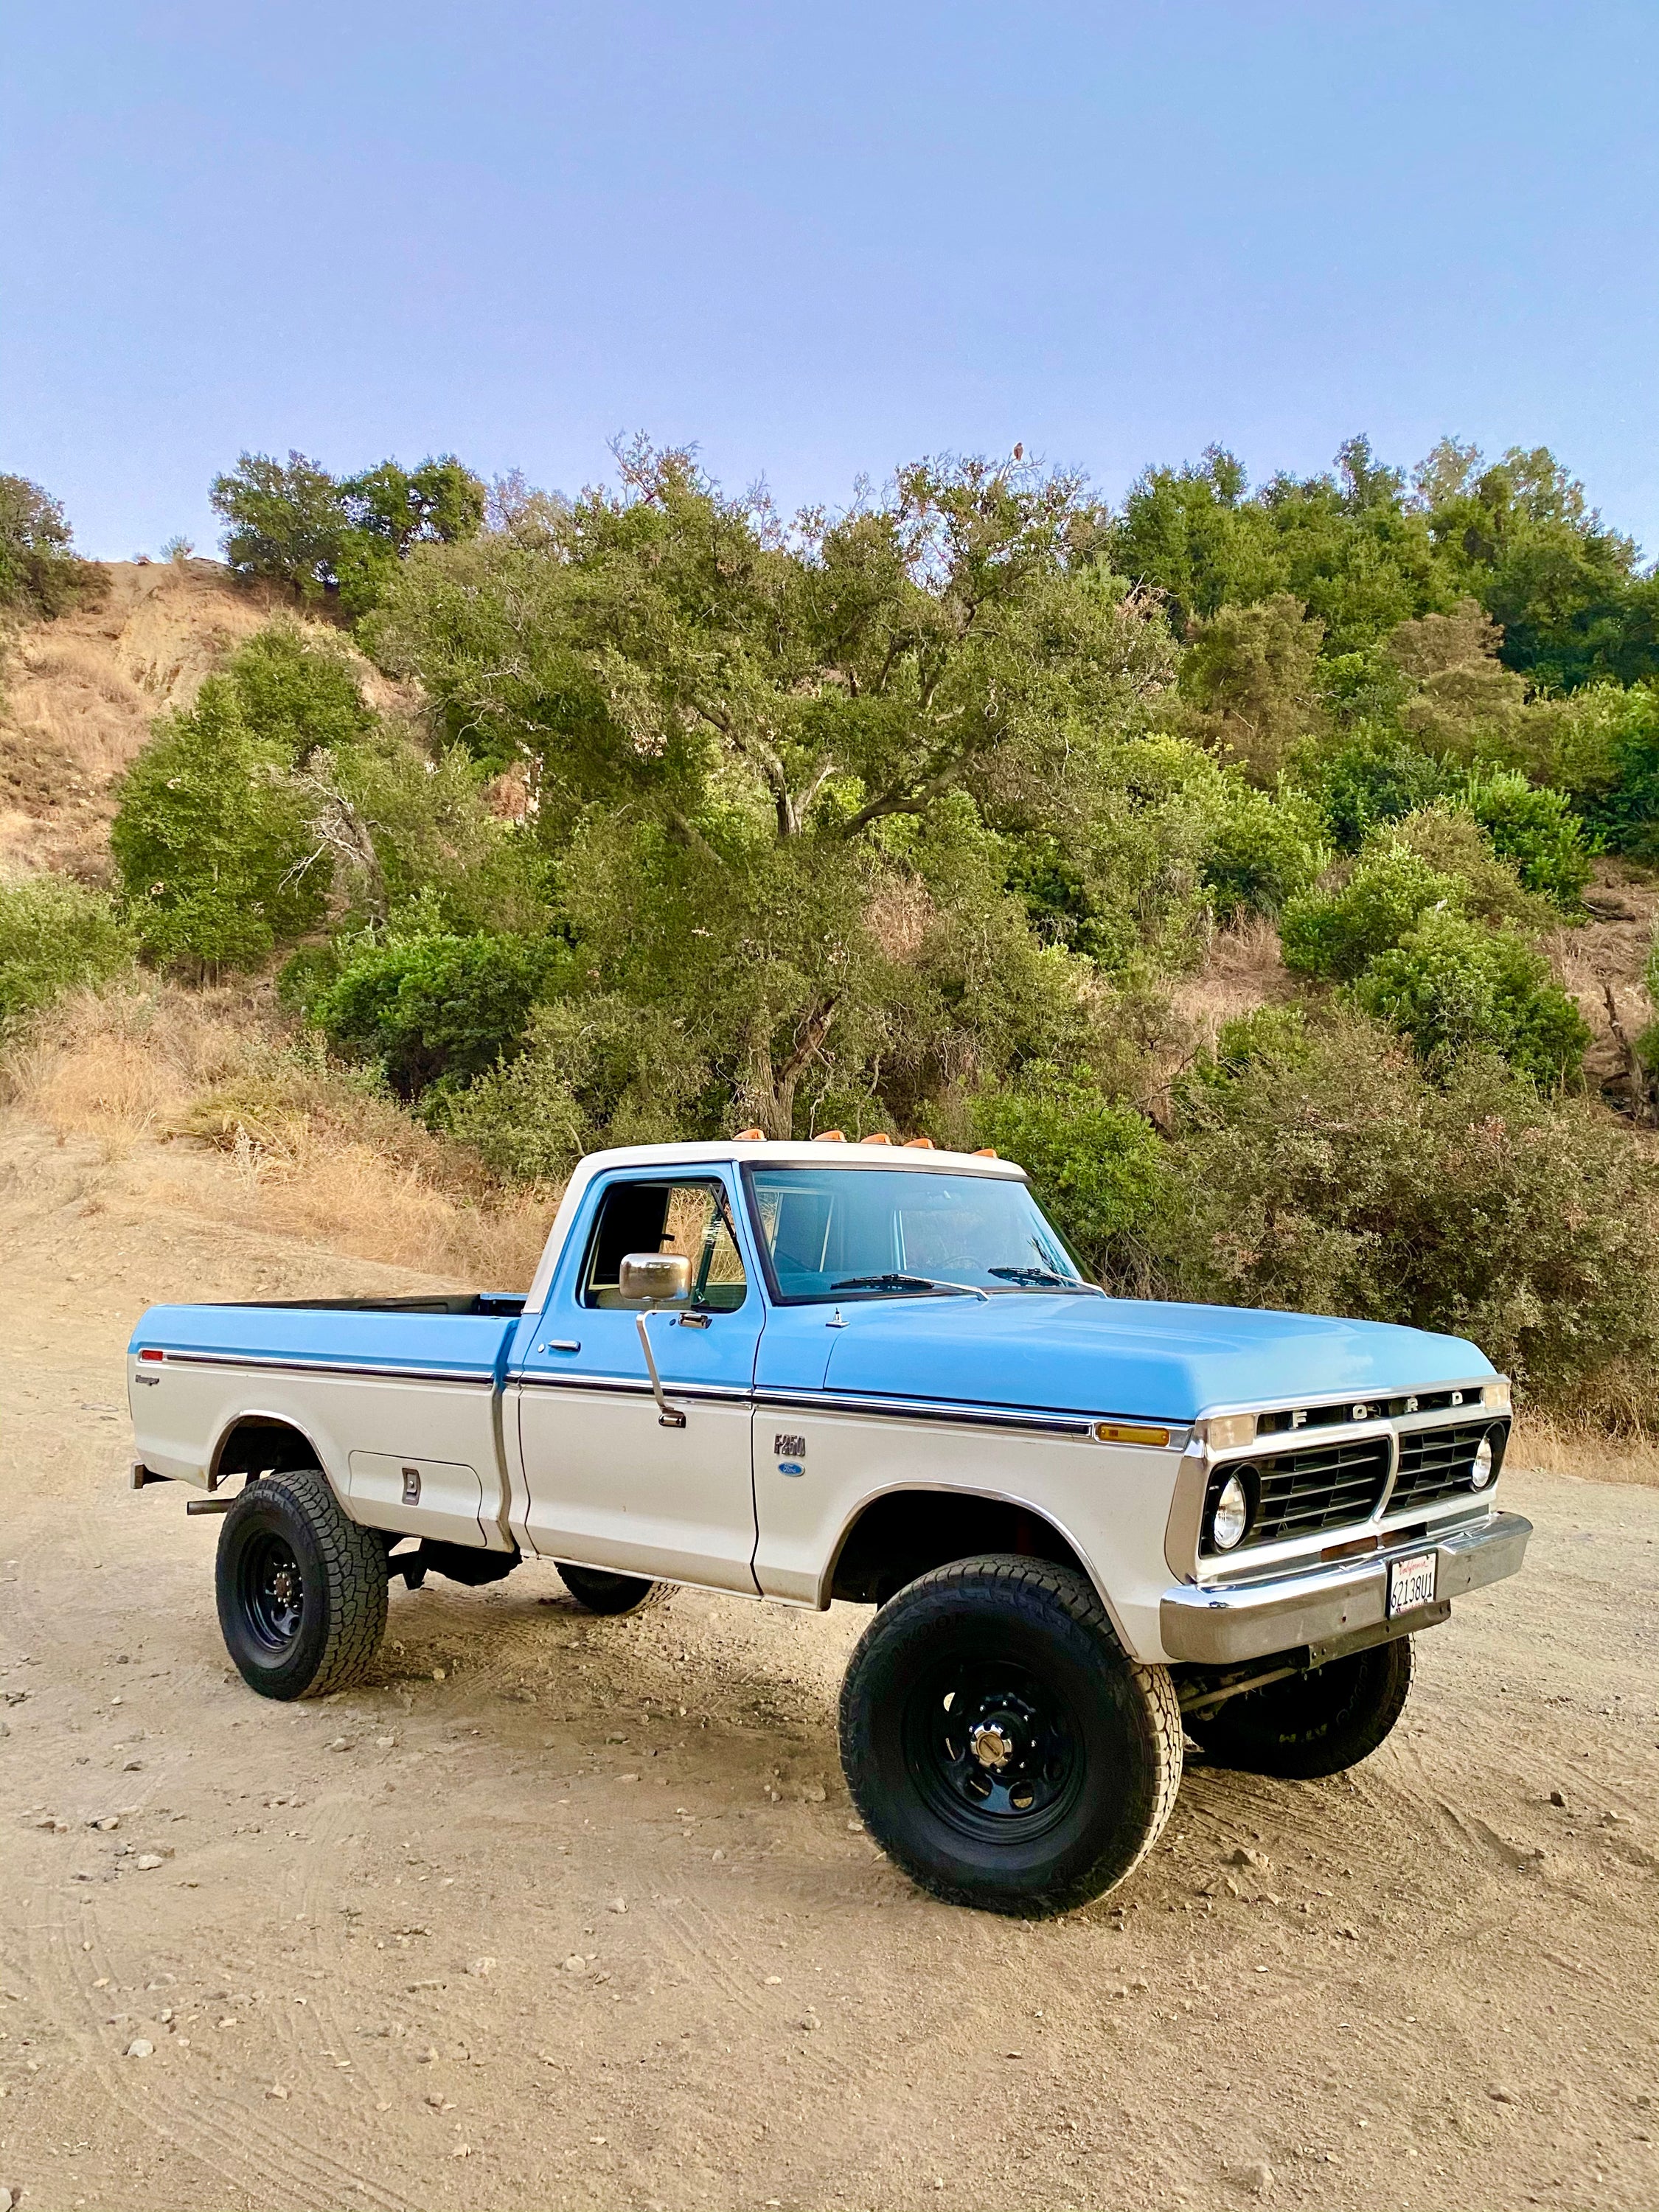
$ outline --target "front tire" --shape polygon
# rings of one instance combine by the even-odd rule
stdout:
[[[645,1578],[590,1568],[560,1564],[557,1570],[568,1591],[584,1610],[602,1616],[623,1616],[663,1601],[667,1594],[667,1586]]]
[[[1150,1848],[1173,1808],[1182,1773],[1183,1730],[1169,1671],[1126,1659],[1093,1589],[1078,1571],[1023,1557],[993,1556],[957,1562],[915,1580],[878,1610],[849,1662],[841,1698],[842,1757],[853,1800],[875,1839],[919,1886],[954,1904],[1030,1916],[1084,1905],[1123,1881]]]
[[[1393,1728],[1406,1704],[1413,1673],[1412,1637],[1407,1635],[1255,1691],[1243,1692],[1206,1716],[1189,1717],[1187,1728],[1214,1765],[1293,1780],[1322,1778],[1346,1770],[1376,1751]]]
[[[382,1640],[387,1617],[387,1553],[380,1535],[349,1520],[320,1469],[273,1473],[250,1482],[230,1506],[222,1522],[216,1570],[218,1613],[227,1648],[244,1680],[261,1695],[282,1700],[321,1696],[362,1680]]]

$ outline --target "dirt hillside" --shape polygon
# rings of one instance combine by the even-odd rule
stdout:
[[[244,641],[279,615],[299,620],[286,589],[240,585],[216,562],[192,559],[174,562],[112,563],[102,570],[107,581],[89,603],[53,621],[27,625],[15,639],[0,672],[0,877],[49,866],[99,883],[108,874],[107,829],[114,810],[111,785],[144,743],[156,714],[191,703],[201,684]],[[338,638],[332,626],[307,618],[304,627]],[[368,688],[392,695],[364,663]]]
[[[1421,1643],[1419,1685],[1394,1738],[1350,1778],[1295,1786],[1190,1767],[1165,1844],[1106,1905],[1040,1926],[950,1911],[913,1892],[854,1823],[836,1765],[835,1686],[863,1612],[810,1616],[684,1593],[659,1614],[607,1623],[576,1613],[550,1567],[528,1565],[495,1589],[399,1591],[373,1683],[319,1705],[264,1705],[228,1669],[213,1616],[213,1520],[189,1519],[170,1488],[131,1493],[121,1346],[153,1298],[338,1294],[433,1282],[234,1216],[235,1162],[196,1154],[187,1182],[150,1146],[63,1138],[15,1109],[0,1115],[0,2182],[30,2212],[198,2204],[257,2207],[1030,2207],[1606,2208],[1646,2212],[1659,2200],[1659,1492],[1506,1475],[1507,1498],[1539,1526],[1525,1579],[1474,1597]]]

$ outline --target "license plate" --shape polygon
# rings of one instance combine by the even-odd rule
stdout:
[[[1437,1554],[1432,1552],[1391,1561],[1389,1567],[1388,1614],[1391,1617],[1433,1603],[1436,1593]]]

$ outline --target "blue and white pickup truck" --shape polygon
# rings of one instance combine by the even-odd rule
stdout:
[[[1413,1329],[1278,1312],[1114,1300],[1089,1282],[1012,1163],[912,1146],[744,1139],[599,1152],[575,1172],[527,1295],[151,1308],[129,1347],[137,1487],[164,1479],[198,1487],[191,1510],[222,1512],[216,1596],[226,1644],[247,1683],[273,1698],[316,1695],[362,1678],[384,1637],[390,1581],[493,1582],[532,1555],[554,1562],[577,1601],[598,1613],[625,1613],[675,1583],[822,1609],[838,1598],[876,1608],[847,1670],[839,1718],[847,1780],[869,1830],[914,1879],[949,1899],[1023,1913],[1073,1906],[1120,1882],[1150,1847],[1175,1802],[1188,1737],[1213,1762],[1287,1777],[1329,1775],[1376,1748],[1406,1700],[1413,1633],[1444,1620],[1455,1596],[1517,1570],[1531,1529],[1493,1502],[1510,1428],[1510,1389],[1470,1343]]]

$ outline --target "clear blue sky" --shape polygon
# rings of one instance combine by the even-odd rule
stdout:
[[[528,0],[88,1],[8,10],[0,62],[0,468],[37,477],[64,498],[85,551],[119,558],[182,530],[211,550],[206,482],[243,448],[302,448],[338,470],[439,450],[567,489],[605,474],[615,432],[695,442],[730,487],[765,476],[784,504],[844,499],[854,479],[927,450],[1030,448],[1120,495],[1141,465],[1230,444],[1254,477],[1322,466],[1352,431],[1409,462],[1447,430],[1486,446],[1552,445],[1608,516],[1659,554],[1659,455],[1656,455],[1659,11],[1653,0],[1480,0],[983,5]]]

